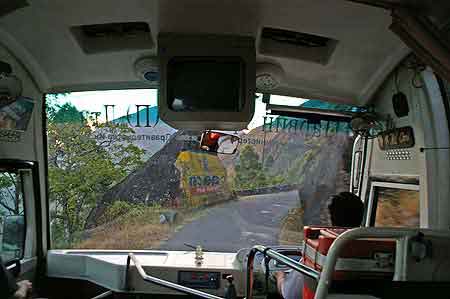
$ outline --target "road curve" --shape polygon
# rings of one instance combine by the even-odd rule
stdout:
[[[161,245],[160,249],[169,250],[185,250],[190,249],[183,244],[201,245],[204,250],[224,252],[235,252],[241,248],[250,247],[256,244],[273,245],[278,245],[278,237],[281,221],[291,208],[295,207],[299,204],[298,191],[291,191],[282,193],[248,196],[235,201],[229,202],[207,209],[204,215],[187,224],[177,232],[167,241]]]

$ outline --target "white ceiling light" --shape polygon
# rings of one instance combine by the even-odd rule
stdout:
[[[258,91],[265,92],[269,92],[279,87],[284,78],[284,73],[283,69],[279,66],[274,64],[268,63],[260,63],[256,65],[256,87]]]

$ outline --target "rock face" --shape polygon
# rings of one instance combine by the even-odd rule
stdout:
[[[216,155],[199,152],[197,138],[201,133],[197,131],[184,131],[180,130],[172,135],[171,139],[166,143],[164,147],[149,158],[142,167],[129,175],[121,182],[114,186],[104,194],[90,214],[87,221],[86,230],[99,225],[98,221],[109,205],[116,201],[125,201],[131,203],[151,205],[156,203],[165,206],[176,208],[187,205],[191,207],[210,204],[215,201],[229,199],[231,195],[226,179],[226,171],[221,161]]]
[[[317,136],[303,130],[295,131],[282,129],[265,133],[260,126],[245,136],[248,140],[255,140],[255,149],[258,153],[264,166],[264,170],[268,176],[283,176],[284,184],[295,185],[299,186],[299,197],[304,208],[304,216],[303,221],[305,225],[318,225],[329,224],[329,219],[327,206],[331,196],[343,191],[348,191],[349,184],[351,157],[351,149],[354,139],[344,130],[325,135]],[[230,170],[233,164],[238,162],[239,157],[234,157],[232,161],[227,161]]]
[[[196,132],[186,131],[179,131],[171,136],[171,138],[162,149],[149,158],[142,167],[129,175],[121,182],[114,186],[98,201],[97,205],[91,212],[88,219],[86,228],[91,228],[98,225],[97,221],[111,203],[118,200],[126,201],[132,203],[143,203],[148,204],[152,203],[169,204],[180,196],[181,192],[180,185],[180,174],[175,165],[179,151],[193,149],[195,146],[186,140],[200,133]]]

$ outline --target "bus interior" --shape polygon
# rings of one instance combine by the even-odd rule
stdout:
[[[25,279],[34,283],[28,298],[72,299],[129,298],[284,298],[277,285],[278,273],[300,273],[304,281],[300,298],[349,298],[448,298],[450,287],[450,2],[443,0],[241,0],[146,0],[108,1],[0,0],[0,257],[5,267],[18,282]],[[345,191],[357,196],[364,206],[360,227],[333,227],[329,211],[332,199]]]

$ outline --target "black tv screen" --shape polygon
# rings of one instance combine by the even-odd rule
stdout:
[[[167,96],[168,106],[172,111],[181,112],[208,112],[221,111],[238,112],[242,110],[243,106],[243,101],[244,67],[242,59],[238,57],[227,57],[189,58],[177,57],[171,59],[167,66]]]

